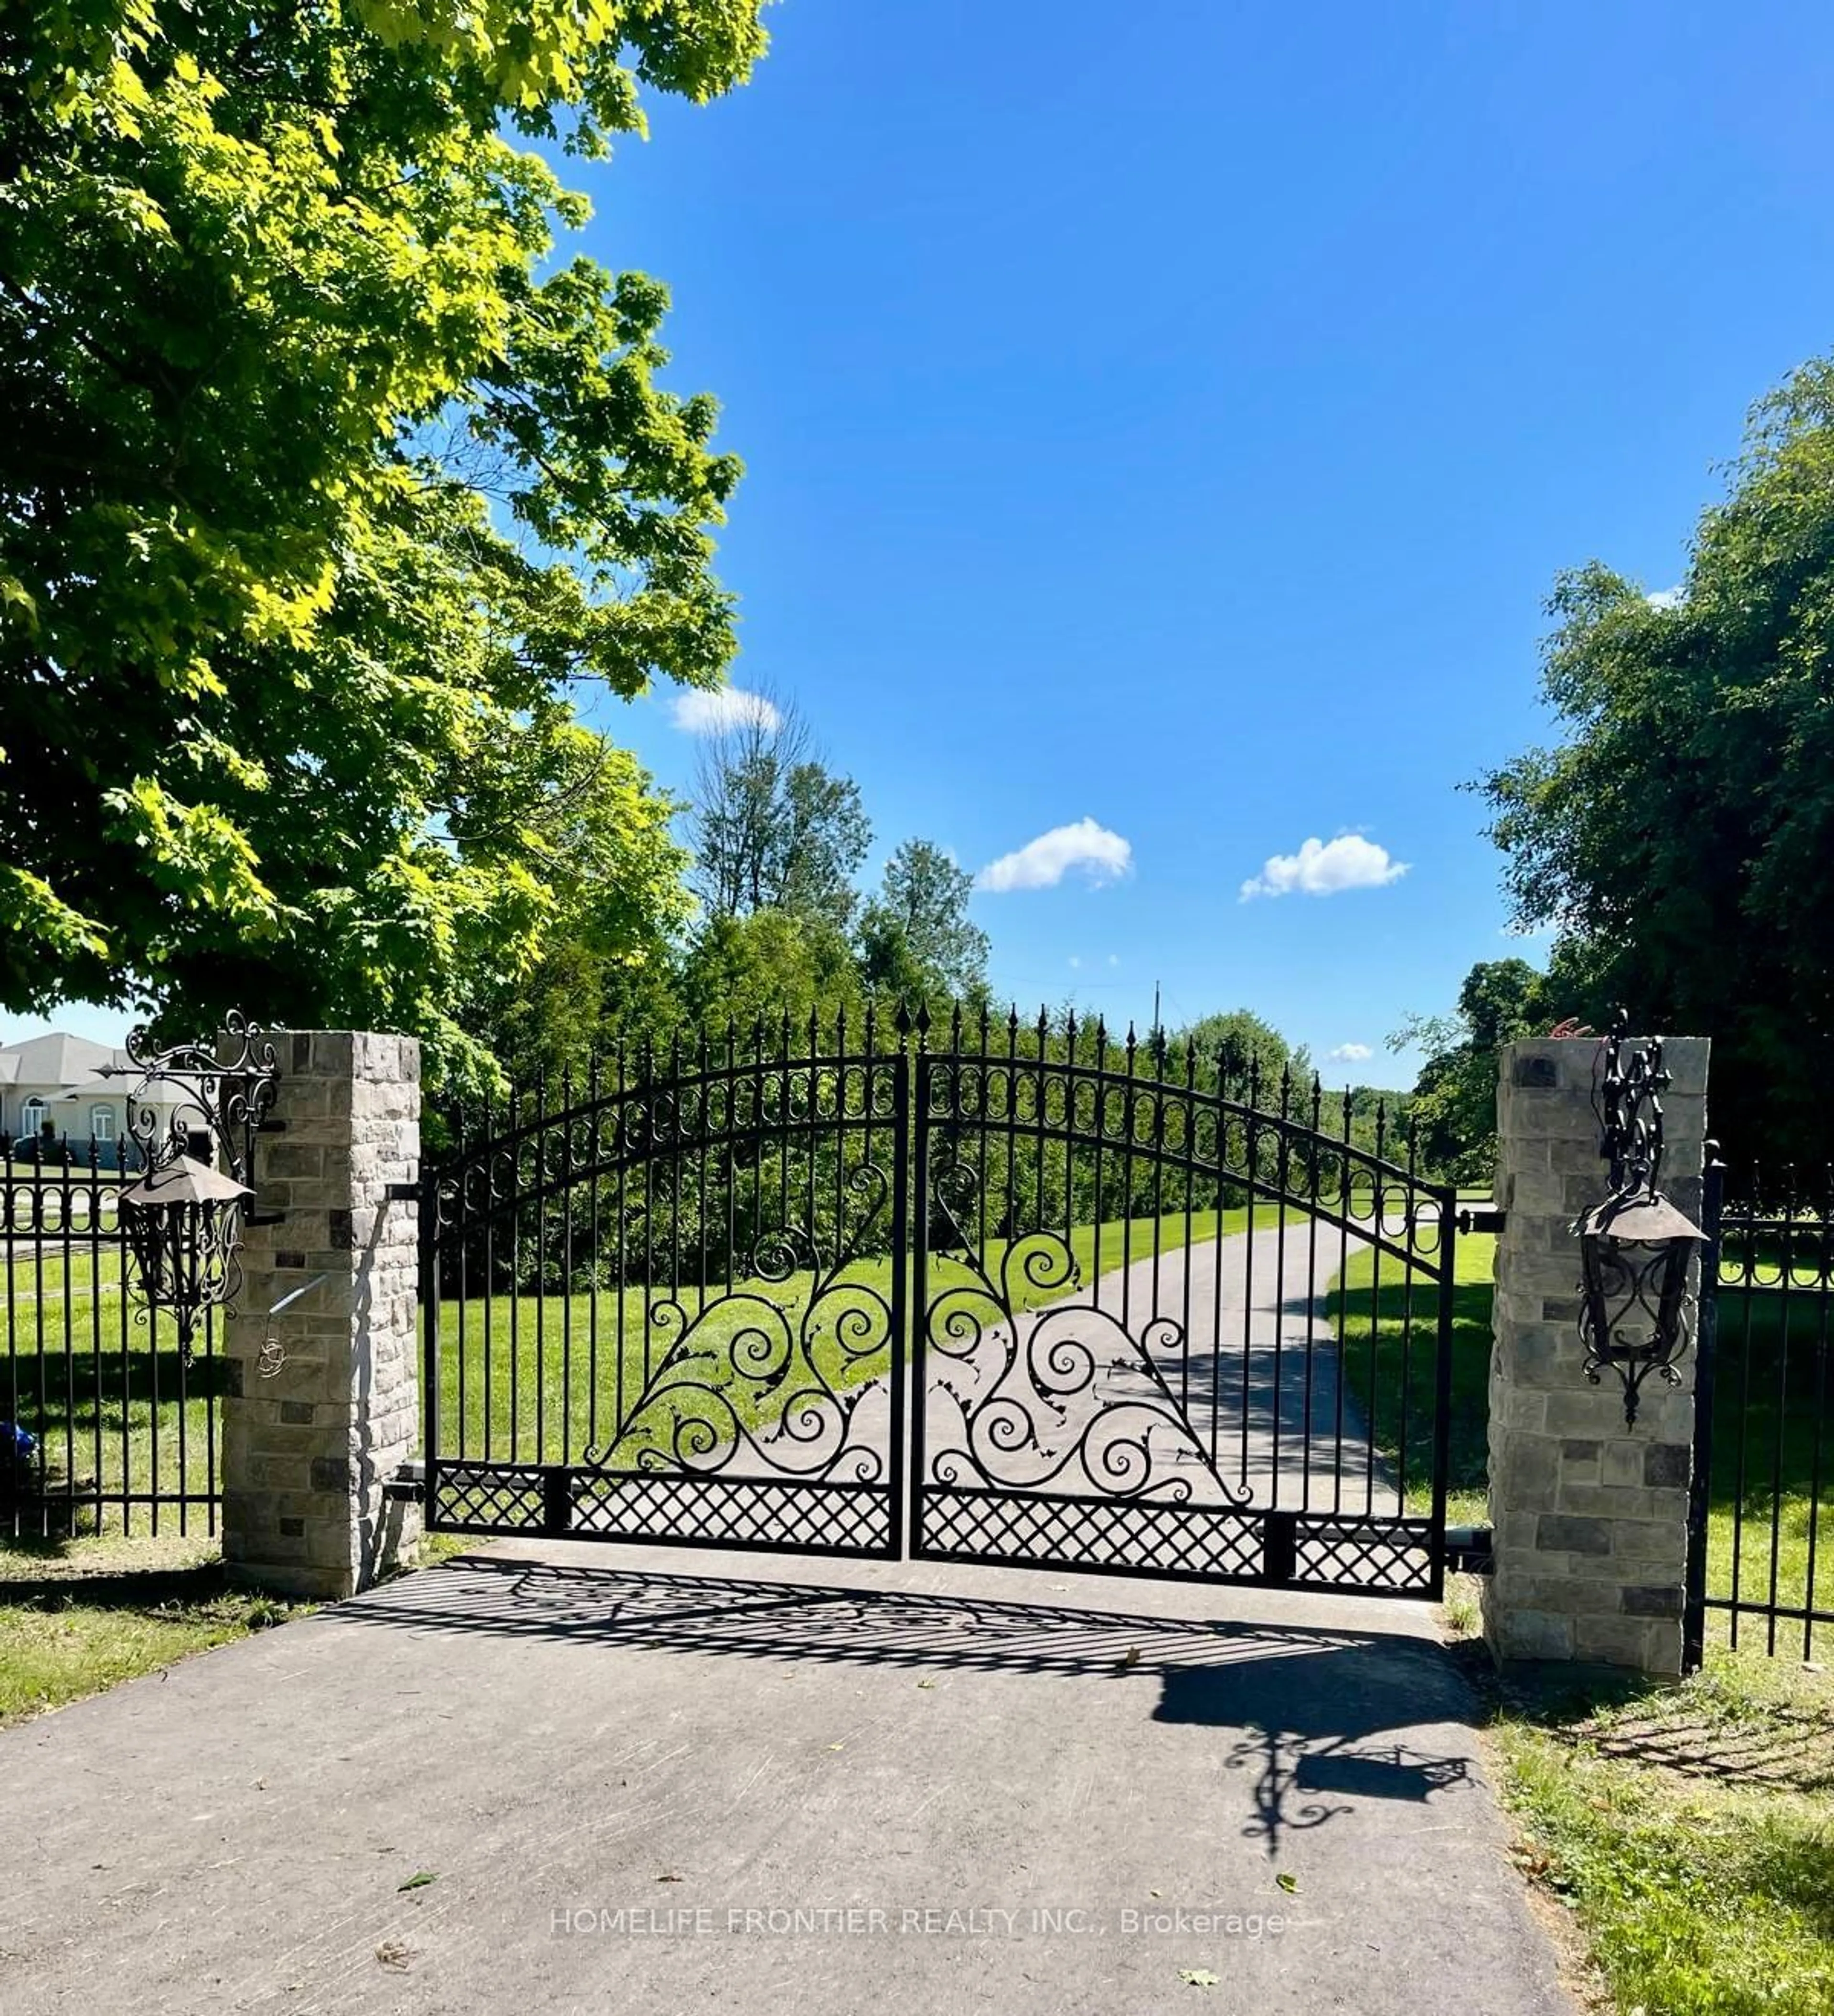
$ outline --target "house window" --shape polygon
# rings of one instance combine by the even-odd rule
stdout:
[[[114,1139],[115,1126],[115,1113],[110,1106],[98,1104],[92,1108],[90,1116],[90,1137],[97,1143],[110,1143]]]
[[[21,1108],[21,1135],[38,1136],[42,1132],[47,1111],[45,1102],[35,1096],[25,1100]]]

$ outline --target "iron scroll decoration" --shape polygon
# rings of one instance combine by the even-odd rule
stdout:
[[[106,1067],[104,1075],[136,1078],[127,1096],[127,1132],[141,1160],[141,1174],[119,1195],[120,1210],[145,1304],[136,1319],[144,1324],[156,1308],[173,1315],[183,1365],[191,1365],[197,1325],[207,1309],[232,1306],[242,1284],[240,1254],[247,1208],[254,1201],[255,1143],[272,1111],[280,1072],[269,1033],[232,1010],[214,1046],[200,1039],[154,1053],[142,1028],[131,1033],[125,1047],[127,1064]],[[157,1086],[168,1096],[157,1103],[149,1096]]]
[[[1626,1051],[1628,1016],[1620,1008],[1595,1064],[1592,1104],[1600,1126],[1600,1154],[1609,1163],[1609,1194],[1578,1222],[1583,1271],[1580,1332],[1587,1351],[1582,1369],[1595,1385],[1609,1367],[1623,1387],[1626,1428],[1635,1427],[1644,1382],[1654,1375],[1670,1385],[1681,1383],[1677,1362],[1688,1347],[1687,1291],[1689,1264],[1702,1235],[1699,1227],[1662,1194],[1659,1184],[1664,1145],[1661,1095],[1670,1083],[1659,1037]]]

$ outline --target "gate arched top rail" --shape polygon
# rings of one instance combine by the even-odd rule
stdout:
[[[1406,1162],[1389,1154],[1385,1106],[1378,1106],[1368,1146],[1350,1132],[1352,1093],[1327,1094],[1315,1074],[1306,1085],[1283,1076],[1277,1106],[1256,1104],[1262,1082],[1250,1072],[1245,1098],[1234,1096],[1218,1075],[1205,1085],[1190,1058],[1183,1077],[1142,1075],[1139,1046],[1090,1059],[1047,1031],[1042,1050],[1018,1047],[1018,1024],[1007,1022],[1008,1042],[926,1049],[918,1024],[888,1045],[845,1048],[845,1028],[801,1052],[776,1046],[727,1055],[724,1042],[671,1051],[683,1068],[658,1073],[653,1055],[632,1075],[625,1058],[609,1086],[596,1068],[551,1109],[539,1090],[532,1111],[519,1094],[486,1111],[509,1122],[499,1132],[461,1136],[426,1172],[435,1205],[437,1241],[526,1205],[557,1200],[572,1188],[686,1157],[719,1158],[839,1129],[852,1134],[893,1129],[899,1119],[896,1071],[924,1055],[931,1103],[917,1120],[1081,1152],[1128,1157],[1135,1168],[1239,1189],[1259,1207],[1303,1213],[1429,1276],[1437,1271],[1456,1193],[1420,1172],[1410,1136]],[[1326,1098],[1336,1103],[1338,1125],[1324,1125]]]

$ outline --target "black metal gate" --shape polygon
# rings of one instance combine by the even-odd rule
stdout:
[[[423,1208],[428,1519],[437,1528],[985,1561],[1385,1593],[1438,1593],[1445,1521],[1456,1199],[1393,1152],[1383,1107],[1174,1047],[1111,1044],[1101,1028],[957,1017],[933,1043],[928,1021],[751,1031],[611,1060],[587,1078],[452,1120],[456,1145],[429,1170]]]

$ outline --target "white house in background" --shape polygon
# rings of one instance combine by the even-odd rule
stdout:
[[[141,1082],[125,1051],[63,1032],[53,1031],[0,1047],[0,1136],[13,1142],[49,1134],[59,1142],[67,1141],[75,1157],[86,1161],[91,1141],[96,1144],[99,1161],[116,1165],[127,1128],[127,1100]],[[135,1102],[168,1113],[175,1101],[161,1087]],[[105,1075],[116,1068],[127,1073],[124,1077]]]

